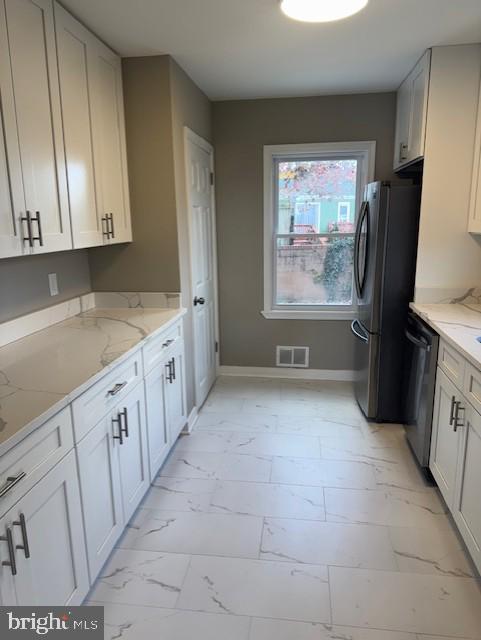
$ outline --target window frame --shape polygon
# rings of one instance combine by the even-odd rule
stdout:
[[[356,305],[276,305],[276,257],[275,244],[282,235],[276,232],[277,216],[276,210],[278,194],[277,169],[279,161],[319,159],[358,159],[358,183],[355,204],[356,209],[355,224],[361,203],[365,185],[374,180],[376,141],[361,141],[357,142],[310,143],[308,144],[264,145],[264,307],[261,313],[266,319],[335,320],[347,320],[356,318]],[[300,237],[335,237],[335,234],[322,233],[305,235],[296,234]],[[355,234],[339,234],[345,237]]]
[[[339,201],[338,204],[337,220],[338,224],[343,224],[348,222],[351,211],[351,203],[347,201]],[[347,209],[347,220],[341,220],[341,207],[346,207]]]

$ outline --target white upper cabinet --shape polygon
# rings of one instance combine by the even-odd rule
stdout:
[[[128,242],[132,240],[127,169],[121,64],[121,59],[99,41],[95,40],[92,53],[96,65],[95,84],[92,91],[94,102],[93,132],[96,145],[96,172],[98,201],[102,218],[107,217],[107,231],[110,243]]]
[[[55,17],[58,47],[59,71],[71,215],[74,247],[79,248],[130,241],[132,238],[128,186],[121,67],[121,59],[102,43],[59,5],[55,3]]]
[[[475,140],[475,145],[471,192],[469,221],[468,230],[472,233],[481,234],[481,90],[479,96],[477,124]]]
[[[63,121],[69,198],[74,248],[80,248],[103,244],[102,222],[98,209],[96,192],[94,147],[93,142],[91,93],[95,72],[94,65],[95,61],[92,55],[92,35],[76,20],[59,5],[55,3],[55,19],[57,39],[60,87]]]
[[[428,50],[402,84],[398,90],[397,97],[396,131],[395,140],[394,170],[398,169],[423,157],[424,153],[430,71],[431,55],[431,50]]]
[[[18,148],[22,170],[23,189],[25,197],[25,211],[15,212],[23,223],[22,231],[27,247],[36,253],[64,250],[72,247],[62,129],[53,14],[53,7],[50,0],[5,0],[5,11],[0,12],[3,34],[8,33],[8,41],[1,41],[3,63],[0,68],[0,83],[2,87],[12,85],[16,126],[14,131],[12,123],[6,122],[7,157],[14,161]],[[8,56],[11,69],[11,78],[6,78]]]
[[[126,152],[121,66],[121,59],[60,6],[50,0],[0,0],[0,258],[132,241]]]

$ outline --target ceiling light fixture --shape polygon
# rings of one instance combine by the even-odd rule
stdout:
[[[369,0],[281,0],[281,9],[287,16],[293,19],[306,22],[329,22],[342,19],[351,16],[365,8]]]

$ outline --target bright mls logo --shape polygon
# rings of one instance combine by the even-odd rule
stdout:
[[[0,639],[9,634],[9,638],[15,636],[18,640],[36,638],[40,636],[54,635],[58,639],[71,637],[75,633],[79,638],[87,637],[91,640],[103,640],[103,607],[88,607],[53,608],[45,607],[0,607]]]

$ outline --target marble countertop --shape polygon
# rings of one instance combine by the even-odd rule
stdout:
[[[184,309],[148,308],[96,308],[68,319],[0,348],[0,456],[45,421],[63,408],[143,343],[172,324],[185,314]]]
[[[421,304],[411,303],[411,308],[446,341],[450,344],[477,368],[481,370],[481,344],[476,339],[481,336],[481,304]]]

